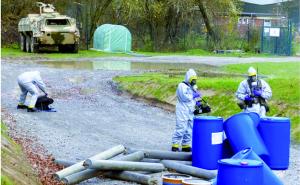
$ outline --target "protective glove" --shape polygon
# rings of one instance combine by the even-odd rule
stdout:
[[[199,93],[195,91],[193,91],[193,99],[199,98],[200,97],[200,93]]]
[[[259,97],[260,96],[262,95],[262,90],[258,89],[259,90],[254,89],[253,92],[254,95]]]
[[[253,101],[253,98],[251,96],[247,95],[246,95],[244,99],[246,101]]]
[[[199,101],[197,101],[196,104],[197,107],[200,107],[201,106],[201,102]]]
[[[202,109],[202,113],[207,113],[211,112],[211,110],[210,106],[206,105],[208,106],[203,106]]]
[[[201,113],[199,109],[198,109],[194,111],[194,115],[199,115]]]

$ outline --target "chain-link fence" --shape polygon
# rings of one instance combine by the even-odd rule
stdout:
[[[266,25],[262,26],[261,31],[261,51],[264,53],[269,53],[279,55],[285,55],[290,56],[292,53],[292,35],[291,22],[289,21],[283,21],[285,22],[281,22],[275,23],[271,25]]]

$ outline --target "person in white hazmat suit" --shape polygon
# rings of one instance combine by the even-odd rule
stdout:
[[[251,66],[248,70],[248,79],[243,80],[240,84],[237,90],[236,95],[238,102],[239,107],[245,111],[243,112],[254,112],[258,113],[261,117],[265,117],[267,112],[269,111],[269,107],[267,103],[267,102],[272,96],[272,91],[268,83],[261,79],[258,79],[257,75],[257,71],[252,67]]]
[[[176,93],[177,94],[176,115],[176,126],[172,139],[172,151],[176,152],[179,151],[180,147],[183,152],[190,152],[191,150],[192,131],[193,123],[194,112],[195,110],[196,99],[200,97],[200,94],[195,90],[192,89],[196,87],[197,74],[193,69],[189,69],[186,73],[185,78],[185,80],[178,85]]]
[[[37,110],[35,107],[36,102],[38,98],[39,94],[38,88],[44,92],[46,94],[47,94],[45,90],[46,86],[43,81],[40,75],[40,72],[38,71],[28,71],[30,72],[25,72],[19,75],[17,79],[19,87],[20,87],[21,93],[18,104],[17,109],[27,109],[28,112],[36,112]],[[31,98],[28,106],[25,105],[25,102],[28,91],[31,95]]]

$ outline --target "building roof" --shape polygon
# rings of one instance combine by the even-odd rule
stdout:
[[[278,16],[282,14],[283,13],[281,7],[276,4],[263,5],[259,5],[250,3],[244,3],[242,7],[242,14],[250,14],[260,16]]]
[[[277,4],[278,3],[289,1],[287,0],[240,0],[243,2],[255,4],[260,5]]]

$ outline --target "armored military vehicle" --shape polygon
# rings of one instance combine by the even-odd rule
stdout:
[[[40,14],[30,14],[25,18],[21,19],[18,25],[18,31],[20,34],[20,47],[22,51],[37,53],[41,47],[49,46],[53,46],[58,47],[60,52],[72,52],[77,53],[79,45],[79,38],[80,36],[79,31],[76,26],[76,20],[72,18],[65,15],[62,15],[57,12],[52,4],[46,4],[39,2],[36,3],[40,10]]]

